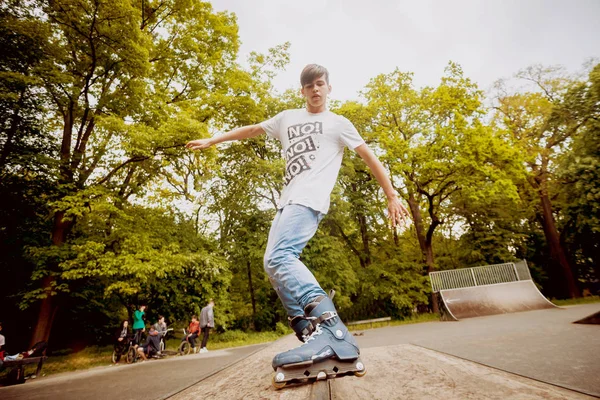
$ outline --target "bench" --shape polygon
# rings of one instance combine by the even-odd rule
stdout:
[[[9,383],[18,383],[24,381],[24,366],[31,364],[37,364],[37,367],[35,375],[36,377],[40,374],[44,361],[49,357],[45,356],[41,356],[39,357],[29,357],[18,360],[9,361],[5,360],[3,363],[3,367],[7,369],[17,370],[14,381]]]
[[[391,317],[385,317],[381,318],[377,318],[368,320],[355,321],[346,323],[349,326],[354,325],[371,324],[381,322],[388,322],[388,326],[389,325],[389,321],[391,321]]]

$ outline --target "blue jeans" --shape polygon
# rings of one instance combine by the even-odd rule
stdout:
[[[309,240],[313,237],[324,214],[302,205],[292,204],[279,209],[273,221],[269,234],[267,246],[264,258],[264,268],[285,309],[290,317],[304,314],[304,307],[317,297],[326,295],[311,272],[299,259],[301,253]]]

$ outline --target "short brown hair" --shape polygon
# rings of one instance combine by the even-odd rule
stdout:
[[[302,71],[300,79],[302,87],[312,82],[319,77],[324,76],[328,85],[329,83],[329,79],[328,70],[324,67],[320,65],[316,64],[308,64]]]

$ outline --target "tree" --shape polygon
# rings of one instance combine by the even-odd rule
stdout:
[[[561,234],[562,242],[568,245],[571,250],[571,258],[574,264],[579,266],[579,280],[587,281],[600,280],[598,243],[600,243],[600,99],[600,63],[589,71],[588,79],[573,86],[565,95],[563,107],[569,110],[574,122],[580,126],[573,136],[569,151],[562,153],[559,157],[558,180],[561,184],[562,209],[565,216]]]
[[[233,17],[226,13],[214,13],[210,4],[198,1],[186,2],[108,2],[90,1],[48,2],[39,7],[37,23],[48,31],[48,61],[37,75],[44,83],[44,94],[53,105],[49,112],[56,127],[60,129],[59,180],[61,196],[54,204],[51,252],[59,258],[44,257],[50,264],[39,263],[33,277],[40,280],[41,290],[31,293],[41,299],[39,318],[31,341],[48,338],[57,307],[52,296],[66,287],[59,277],[63,250],[57,250],[66,243],[93,196],[110,194],[117,207],[135,196],[140,196],[162,167],[163,160],[180,155],[184,142],[200,132],[207,132],[209,120],[218,113],[219,101],[228,94],[221,77],[232,67],[238,47],[237,30]]]
[[[555,179],[558,155],[565,151],[572,137],[581,129],[582,125],[575,117],[572,110],[564,104],[564,95],[574,83],[564,76],[559,68],[544,68],[540,66],[532,66],[518,73],[517,77],[533,83],[538,91],[532,92],[508,94],[501,84],[496,108],[497,116],[509,133],[511,142],[522,152],[527,169],[527,181],[533,190],[539,202],[538,218],[542,226],[553,264],[558,264],[564,282],[566,295],[579,298],[580,294],[571,264],[561,242],[552,202],[553,180]]]
[[[516,198],[515,187],[506,175],[506,166],[513,164],[512,153],[497,135],[493,127],[483,124],[482,96],[475,84],[463,76],[461,68],[451,62],[446,69],[446,74],[437,88],[426,87],[420,90],[413,88],[412,75],[397,70],[387,75],[380,75],[370,81],[364,93],[373,116],[371,131],[385,165],[389,168],[395,187],[408,204],[412,215],[415,231],[421,250],[426,271],[430,272],[436,269],[434,258],[433,242],[435,230],[454,212],[455,199],[483,198],[491,193],[502,193],[510,198]]]

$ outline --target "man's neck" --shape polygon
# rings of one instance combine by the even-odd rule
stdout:
[[[326,104],[324,104],[318,107],[314,107],[307,103],[306,106],[306,108],[309,113],[316,114],[321,113],[327,110]]]

